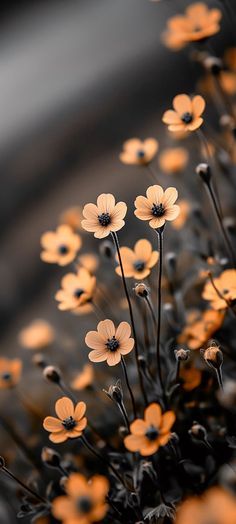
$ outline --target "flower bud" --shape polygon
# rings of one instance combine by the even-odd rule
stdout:
[[[47,363],[43,354],[39,353],[35,353],[37,354],[33,355],[32,362],[38,367],[42,369],[44,369],[47,365]]]
[[[217,57],[213,56],[208,56],[203,60],[203,64],[206,70],[212,73],[212,75],[217,76],[219,75],[223,68],[223,64],[221,60]]]
[[[190,355],[190,351],[182,348],[179,349],[175,350],[174,351],[175,357],[178,362],[183,361],[189,360],[188,359]]]
[[[41,456],[43,462],[50,467],[54,468],[58,468],[60,466],[61,458],[59,454],[53,449],[48,447],[43,447],[42,451]]]
[[[100,250],[100,254],[106,258],[110,259],[114,258],[115,254],[115,250],[113,242],[112,242],[108,240],[103,240],[105,241],[101,242],[99,249]]]
[[[51,382],[58,384],[60,383],[61,379],[61,374],[59,370],[55,367],[50,365],[45,367],[43,373],[44,377]]]
[[[135,285],[134,289],[136,296],[138,296],[142,298],[147,298],[149,295],[149,288],[143,283],[139,283]]]
[[[206,163],[200,163],[196,168],[196,173],[200,176],[204,183],[209,184],[209,183],[211,179],[211,171],[210,166]]]
[[[200,424],[198,422],[194,422],[191,428],[188,432],[194,439],[201,441],[207,441],[207,432],[205,428]]]
[[[223,354],[218,345],[212,345],[206,349],[201,349],[200,352],[204,359],[207,364],[215,369],[219,369],[222,365],[223,361]]]
[[[123,393],[120,380],[118,380],[115,385],[113,385],[109,386],[109,388],[107,392],[104,388],[103,390],[108,397],[115,402],[119,404],[122,404],[123,402]]]

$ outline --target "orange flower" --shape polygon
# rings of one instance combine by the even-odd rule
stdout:
[[[146,239],[142,239],[137,241],[135,245],[133,250],[127,247],[121,247],[120,251],[125,277],[129,278],[132,277],[138,280],[146,278],[150,273],[151,268],[157,263],[160,254],[156,251],[152,251],[152,246],[150,242]],[[116,273],[121,277],[121,269],[119,265],[116,269]]]
[[[207,310],[202,313],[197,311],[194,316],[192,313],[187,316],[187,324],[178,338],[178,344],[186,344],[189,348],[193,350],[198,349],[206,343],[215,333],[221,326],[223,322],[225,314],[221,311]]]
[[[64,210],[60,217],[60,222],[69,226],[75,231],[79,229],[81,229],[82,211],[81,207],[77,206],[73,206]]]
[[[177,511],[177,515],[176,524],[188,524],[191,522],[202,524],[207,522],[211,522],[215,524],[235,524],[236,520],[236,502],[233,495],[220,487],[212,487],[201,496],[189,498],[180,505]]]
[[[124,226],[125,222],[123,220],[127,212],[127,205],[123,202],[118,202],[116,205],[114,196],[111,194],[100,194],[97,199],[97,205],[90,203],[85,205],[83,211],[83,215],[86,219],[82,221],[82,226],[86,231],[93,232],[96,238],[104,238],[108,236],[111,232],[115,232],[119,230]]]
[[[136,419],[130,426],[130,430],[131,434],[124,438],[124,444],[129,451],[135,452],[139,451],[142,456],[148,456],[156,453],[160,446],[165,446],[169,440],[171,435],[170,430],[175,421],[175,415],[172,411],[168,411],[162,415],[160,404],[152,403],[145,410],[144,419]]]
[[[185,366],[187,367],[184,367],[180,368],[180,377],[183,381],[183,388],[187,391],[191,391],[200,385],[201,381],[202,375],[201,371],[193,367]]]
[[[210,301],[211,307],[217,310],[224,309],[231,306],[236,298],[236,269],[227,269],[220,274],[219,277],[213,279],[214,287],[211,282],[207,282],[204,288],[202,296],[204,299]],[[216,288],[218,291],[217,293]]]
[[[81,239],[79,235],[75,234],[71,228],[67,225],[60,225],[55,232],[49,231],[43,234],[41,238],[41,243],[43,250],[41,254],[41,258],[44,262],[53,263],[57,263],[61,266],[65,266],[71,262],[75,259],[77,253],[81,246]]]
[[[189,202],[186,200],[179,200],[178,203],[180,211],[179,215],[178,216],[174,221],[172,224],[172,227],[177,230],[179,230],[183,228],[189,216],[191,208]]]
[[[136,209],[134,213],[140,220],[149,221],[149,226],[155,229],[162,227],[165,223],[166,220],[171,221],[177,218],[179,211],[179,206],[174,204],[178,196],[178,193],[176,189],[172,187],[167,188],[164,192],[162,187],[158,185],[154,185],[149,187],[146,192],[146,197],[142,196],[138,196],[135,201],[135,205]]]
[[[187,150],[183,148],[179,147],[180,148],[170,148],[164,149],[161,153],[159,157],[159,164],[162,171],[167,174],[175,174],[182,171],[186,167],[188,160],[189,156]]]
[[[175,96],[173,100],[173,104],[174,110],[167,110],[164,114],[162,119],[168,126],[169,131],[173,131],[174,132],[183,130],[188,131],[194,131],[200,127],[203,122],[203,118],[201,116],[205,108],[205,102],[202,96],[198,95],[194,96],[192,99],[186,94],[180,94]]]
[[[89,481],[82,475],[78,473],[72,473],[67,480],[65,486],[66,496],[60,496],[54,499],[52,505],[52,513],[55,518],[60,520],[64,524],[91,524],[103,520],[107,512],[108,508],[106,501],[106,497],[109,490],[109,485],[108,481],[104,476],[96,475],[92,477]]]
[[[49,416],[44,419],[43,425],[44,429],[50,432],[49,438],[52,442],[56,443],[60,443],[65,441],[69,438],[76,438],[80,437],[87,424],[87,420],[84,416],[86,409],[86,404],[83,402],[78,402],[75,407],[71,399],[67,397],[63,397],[56,401],[55,410],[58,418],[53,417]]]
[[[158,141],[153,138],[149,138],[143,141],[139,139],[135,138],[126,141],[123,145],[123,151],[119,157],[121,161],[125,164],[142,165],[146,165],[150,163],[153,159],[157,152],[159,147]]]
[[[93,383],[94,379],[94,370],[92,365],[90,364],[86,364],[83,368],[81,372],[77,374],[77,375],[71,384],[71,387],[76,390],[82,390],[89,386]]]
[[[7,389],[15,386],[19,381],[21,377],[22,367],[22,363],[20,359],[13,359],[11,360],[4,357],[0,358],[0,389]]]
[[[98,257],[95,255],[91,253],[86,253],[79,256],[79,265],[84,267],[85,268],[92,274],[95,272],[98,266]]]
[[[94,350],[89,353],[89,359],[93,362],[102,362],[107,361],[108,366],[113,366],[119,363],[123,355],[130,353],[134,345],[134,339],[130,338],[131,332],[130,325],[126,322],[121,322],[117,328],[111,320],[107,319],[100,322],[97,326],[97,331],[89,331],[85,338],[86,345]]]
[[[28,349],[33,350],[40,350],[45,348],[53,342],[55,338],[55,333],[53,328],[47,321],[39,319],[35,319],[30,324],[20,331],[19,336],[19,341],[22,346]]]
[[[66,310],[75,310],[81,306],[92,300],[96,284],[96,278],[93,276],[91,276],[88,270],[84,268],[80,268],[76,274],[72,273],[69,273],[62,278],[61,284],[62,288],[57,292],[55,296],[56,300],[60,302],[58,308],[63,311]]]
[[[201,2],[198,2],[187,7],[184,15],[176,15],[170,18],[167,23],[167,29],[163,34],[163,42],[171,49],[177,51],[181,49],[191,42],[203,40],[219,32],[220,28],[219,22],[220,22],[222,15],[221,10],[214,8],[209,10],[207,5]]]

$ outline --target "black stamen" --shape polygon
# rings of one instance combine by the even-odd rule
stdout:
[[[102,213],[102,214],[98,216],[99,223],[103,226],[105,227],[105,226],[109,225],[111,221],[110,214],[108,213]]]
[[[79,299],[84,292],[84,290],[82,289],[78,289],[74,291],[74,297]]]
[[[112,338],[107,340],[106,346],[111,352],[115,352],[118,348],[119,347],[119,343],[115,337],[113,336]]]
[[[165,211],[164,207],[163,207],[162,203],[158,204],[154,204],[154,202],[151,210],[153,215],[153,216],[158,217],[160,217],[164,215]]]
[[[157,429],[153,426],[150,426],[147,431],[145,435],[150,441],[155,441],[157,439],[158,435],[159,434]]]
[[[137,260],[134,264],[134,267],[136,271],[141,272],[144,270],[145,266],[145,262],[141,260]]]
[[[192,122],[193,118],[192,114],[190,112],[186,112],[182,115],[181,120],[186,124],[188,124]]]
[[[90,498],[85,496],[83,496],[79,498],[78,497],[77,504],[78,511],[82,513],[83,514],[87,514],[91,511],[92,507],[92,502]]]
[[[64,245],[60,245],[58,248],[58,252],[62,255],[66,255],[68,252],[69,251],[68,246]]]
[[[1,374],[1,376],[2,380],[9,381],[11,378],[11,373],[9,372],[5,372]]]
[[[68,431],[72,429],[76,426],[76,422],[73,418],[72,416],[71,416],[67,418],[62,421],[62,424],[67,431],[68,429]]]
[[[136,154],[138,159],[143,159],[145,156],[145,152],[142,150],[138,150]]]

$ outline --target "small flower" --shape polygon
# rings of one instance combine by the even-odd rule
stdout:
[[[178,217],[179,211],[179,206],[174,204],[178,197],[178,193],[176,189],[172,187],[167,188],[165,192],[162,187],[158,185],[154,185],[149,187],[146,192],[146,197],[142,196],[138,196],[135,201],[135,205],[136,209],[134,213],[139,219],[145,221],[149,221],[149,225],[154,229],[160,228],[164,225],[166,220],[171,221]]]
[[[77,206],[73,206],[64,210],[60,216],[60,222],[67,225],[74,231],[81,229],[82,211],[81,207]]]
[[[14,387],[19,381],[21,377],[22,367],[22,363],[20,359],[13,359],[11,360],[4,357],[0,358],[0,389],[6,389]]]
[[[121,161],[125,164],[142,165],[146,165],[150,163],[153,159],[157,152],[159,147],[158,141],[153,138],[149,138],[143,141],[139,139],[135,138],[126,141],[123,145],[123,151],[119,157]]]
[[[53,417],[49,416],[44,419],[43,425],[44,429],[50,432],[49,438],[52,442],[56,443],[60,443],[65,441],[69,438],[76,438],[80,437],[87,424],[87,420],[84,416],[86,409],[86,404],[83,402],[78,402],[75,407],[71,399],[67,397],[62,397],[56,402],[55,406],[55,410],[58,418]]]
[[[211,307],[217,310],[225,309],[233,304],[236,297],[236,269],[227,269],[221,273],[218,277],[213,279],[214,287],[212,282],[207,282],[202,293],[202,297],[206,300],[210,301]]]
[[[60,266],[64,266],[72,262],[75,258],[77,253],[81,246],[82,242],[80,236],[74,233],[70,226],[62,225],[57,228],[55,232],[51,231],[44,233],[41,237],[41,243],[43,250],[41,254],[41,259],[45,262],[52,263],[56,263],[60,265]]]
[[[207,5],[201,2],[197,2],[187,7],[184,15],[176,15],[170,18],[167,23],[167,29],[163,34],[163,41],[168,48],[177,51],[183,48],[189,43],[203,40],[215,34],[220,31],[220,27],[219,23],[222,16],[221,10],[215,8],[209,9]]]
[[[93,295],[95,290],[96,282],[96,278],[93,276],[91,276],[88,270],[84,268],[80,268],[76,274],[72,273],[69,273],[62,278],[61,284],[62,288],[57,292],[55,296],[56,300],[60,302],[58,308],[63,311],[66,310],[75,310],[92,300]]]
[[[199,312],[189,313],[187,317],[187,324],[178,338],[178,344],[186,344],[189,348],[193,350],[198,349],[208,341],[215,333],[221,326],[223,322],[225,314],[221,311],[207,310],[203,312]]]
[[[152,268],[157,262],[160,254],[156,251],[152,251],[152,246],[150,242],[146,239],[142,239],[137,241],[135,245],[133,250],[127,247],[121,247],[120,252],[123,266],[125,277],[130,278],[132,277],[138,280],[146,278],[150,273]],[[116,273],[121,277],[121,269],[119,265],[116,269]]]
[[[85,364],[81,372],[77,374],[77,375],[74,379],[71,384],[71,387],[76,390],[82,390],[93,384],[94,378],[94,369],[92,365],[88,363],[89,364]]]
[[[179,200],[178,203],[180,211],[178,217],[173,221],[172,226],[174,229],[179,230],[183,228],[187,221],[190,213],[191,209],[189,202],[186,200]]]
[[[86,231],[93,232],[96,238],[104,238],[108,236],[111,232],[115,232],[119,230],[124,226],[125,222],[123,220],[127,212],[127,205],[123,202],[118,202],[116,205],[114,196],[111,194],[100,194],[97,199],[97,205],[90,203],[85,205],[83,211],[83,215],[86,219],[82,221],[82,226]]]
[[[102,362],[107,361],[108,366],[113,366],[119,363],[123,355],[130,353],[134,345],[134,339],[130,337],[131,333],[130,325],[126,322],[121,322],[117,328],[111,320],[107,319],[100,322],[97,326],[97,331],[89,331],[85,338],[86,345],[94,350],[89,353],[89,359],[93,362]]]
[[[47,321],[40,319],[35,319],[27,326],[20,331],[18,338],[21,345],[27,349],[34,350],[39,350],[43,349],[47,347],[54,341],[55,337],[55,333],[53,328]]]
[[[220,524],[234,524],[236,521],[236,503],[233,495],[220,487],[213,487],[208,490],[201,496],[196,497],[191,497],[183,502],[179,507],[177,511],[177,515],[176,524],[188,524],[192,522],[200,523],[209,522]]]
[[[187,164],[189,156],[187,150],[184,148],[178,147],[180,148],[170,148],[164,149],[161,153],[159,157],[159,164],[162,171],[167,174],[175,174],[180,172],[184,170]]]
[[[139,451],[142,456],[148,456],[156,453],[160,446],[165,446],[169,440],[171,435],[170,430],[175,421],[175,414],[171,411],[167,411],[166,413],[162,414],[160,405],[152,403],[145,409],[144,420],[140,419],[136,419],[130,426],[130,430],[131,434],[124,439],[124,444],[129,451],[135,452]]]
[[[174,110],[169,110],[165,112],[162,118],[163,122],[168,125],[168,129],[173,132],[182,130],[189,131],[194,131],[200,127],[203,123],[203,119],[201,116],[205,108],[205,102],[202,96],[198,95],[194,96],[192,99],[186,94],[180,94],[175,96],[173,100],[173,106]]]
[[[65,486],[66,496],[60,496],[54,499],[52,503],[52,513],[55,518],[60,520],[64,524],[91,524],[102,521],[107,513],[108,507],[106,499],[109,489],[109,484],[106,477],[98,475],[93,476],[89,481],[82,475],[78,473],[72,473],[67,480]]]

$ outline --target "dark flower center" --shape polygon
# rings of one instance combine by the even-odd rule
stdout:
[[[69,251],[68,246],[64,245],[60,245],[58,248],[58,252],[62,255],[66,255],[68,252]]]
[[[76,289],[74,292],[74,297],[79,299],[84,292],[84,290],[82,289]]]
[[[1,376],[2,380],[9,381],[12,377],[11,378],[11,373],[9,372],[5,372],[1,374]]]
[[[144,261],[140,260],[138,260],[134,263],[134,267],[136,271],[141,272],[144,270],[145,266],[145,265]]]
[[[143,159],[145,156],[145,152],[142,150],[138,150],[136,154],[138,159]]]
[[[158,204],[154,204],[154,202],[151,210],[153,215],[153,216],[158,217],[160,217],[164,215],[165,211],[164,207],[163,207],[162,203]]]
[[[119,347],[119,343],[117,339],[116,339],[114,335],[112,338],[107,340],[106,346],[111,352],[115,352],[118,348]]]
[[[69,431],[70,430],[71,430],[76,426],[76,422],[73,418],[72,416],[71,416],[67,418],[62,421],[62,424],[65,429]]]
[[[154,426],[150,426],[146,432],[145,436],[151,441],[155,441],[157,438],[159,433],[157,429]]]
[[[229,290],[228,289],[224,289],[222,293],[224,294],[222,295],[225,295],[229,293]]]
[[[98,216],[99,223],[103,226],[105,227],[105,226],[109,225],[111,221],[110,214],[108,213],[102,213],[102,214]]]
[[[193,118],[192,114],[190,112],[186,112],[182,115],[181,120],[186,124],[188,124],[192,122]]]
[[[87,514],[91,511],[93,506],[92,502],[90,498],[85,496],[84,496],[77,498],[77,505],[76,503],[79,512],[83,514]]]

